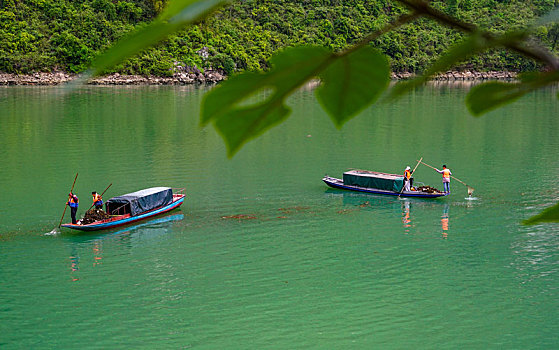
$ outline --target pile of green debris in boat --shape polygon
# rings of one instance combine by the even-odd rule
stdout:
[[[415,189],[418,191],[429,193],[440,193],[442,192],[433,187],[429,186],[420,186]]]
[[[100,209],[99,209],[94,208],[87,211],[84,216],[79,222],[80,225],[86,225],[94,222],[111,218],[111,216],[104,211]]]

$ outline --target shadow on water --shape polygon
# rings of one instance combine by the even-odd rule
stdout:
[[[100,240],[111,239],[125,235],[131,238],[135,237],[150,238],[156,237],[167,233],[171,227],[170,223],[183,220],[185,215],[181,213],[179,214],[168,214],[168,215],[140,223],[135,225],[101,231],[86,232],[74,233],[67,233],[63,232],[62,236],[73,243],[87,243]]]

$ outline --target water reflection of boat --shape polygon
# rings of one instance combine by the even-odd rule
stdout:
[[[114,234],[122,234],[126,233],[133,232],[141,228],[148,227],[159,227],[161,224],[173,221],[179,221],[184,219],[184,214],[174,214],[147,221],[136,225],[128,226],[113,233]]]
[[[429,221],[425,218],[433,218],[433,213],[442,211],[440,218],[440,226],[437,220],[437,231],[442,228],[442,234],[443,238],[447,238],[449,230],[449,225],[450,217],[449,212],[450,204],[445,201],[436,201],[418,200],[407,198],[399,199],[393,196],[371,196],[365,193],[349,191],[339,191],[329,188],[325,191],[325,195],[331,199],[337,199],[340,205],[346,208],[372,213],[369,217],[389,222],[393,218],[399,217],[402,222],[405,234],[409,234],[417,231],[416,226],[418,222],[423,226]]]
[[[168,212],[179,207],[184,202],[185,194],[181,193],[185,190],[180,188],[177,193],[173,193],[172,189],[167,187],[155,187],[111,198],[106,202],[106,210],[112,217],[108,219],[97,221],[87,224],[63,224],[62,227],[85,231],[93,231],[107,229],[129,224]]]
[[[72,281],[79,281],[79,276],[78,272],[80,268],[80,252],[84,249],[91,250],[93,257],[93,267],[102,264],[104,255],[103,250],[104,244],[113,240],[117,242],[122,247],[132,248],[140,246],[145,243],[152,244],[154,239],[156,240],[172,231],[174,226],[170,223],[184,220],[184,214],[169,214],[159,218],[145,221],[139,224],[128,226],[125,228],[111,232],[104,231],[103,233],[97,232],[85,235],[72,235],[67,237],[71,242],[72,251],[70,254],[70,274]],[[90,254],[84,253],[86,259],[91,258]]]
[[[322,180],[329,186],[333,188],[348,190],[366,193],[388,195],[403,197],[436,198],[445,196],[449,194],[436,191],[429,192],[416,190],[408,191],[403,190],[404,183],[402,175],[360,170],[352,170],[343,173],[343,179],[334,178],[326,175]]]
[[[422,208],[440,208],[444,203],[444,201],[416,200],[412,198],[399,198],[396,196],[372,196],[368,193],[353,191],[342,191],[332,188],[327,188],[324,192],[326,196],[333,198],[337,198],[341,199],[344,205],[350,205],[359,206],[364,208],[368,207],[373,208],[387,208],[389,207],[397,211],[400,210],[402,202],[413,202],[415,207]],[[368,203],[369,205],[364,206],[363,203]]]
[[[106,231],[102,233],[97,232],[86,235],[73,235],[68,237],[75,243],[85,243],[113,237],[121,236],[129,234],[132,236],[136,233],[142,236],[146,236],[153,237],[158,236],[167,232],[170,226],[167,223],[184,220],[184,214],[180,214],[171,214],[155,219],[143,221],[144,222],[134,225],[130,225],[114,231]]]

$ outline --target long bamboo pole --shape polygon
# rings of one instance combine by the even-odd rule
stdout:
[[[451,179],[452,178],[466,186],[468,189],[468,194],[470,195],[473,193],[474,189],[474,188],[466,184],[466,183],[459,179],[451,175]],[[426,162],[419,161],[423,164],[437,171],[438,171],[438,169],[430,165],[425,163]]]
[[[418,166],[421,162],[423,158],[422,156],[414,168],[411,173],[412,174],[414,173]],[[399,198],[402,193],[403,193],[404,187],[403,185],[402,189],[399,194],[398,196]]]

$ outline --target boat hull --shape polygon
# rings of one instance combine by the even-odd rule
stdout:
[[[403,191],[402,193],[391,191],[372,188],[358,187],[360,186],[345,185],[342,179],[325,176],[322,180],[329,186],[333,188],[341,189],[360,192],[375,194],[388,195],[404,197],[432,198],[444,197],[448,195],[448,193],[430,193],[418,191]]]
[[[123,215],[85,225],[73,224],[63,224],[62,227],[83,231],[94,231],[108,229],[134,223],[143,220],[168,212],[177,208],[183,204],[185,195],[175,195],[172,202],[167,205],[146,212],[135,216]]]

